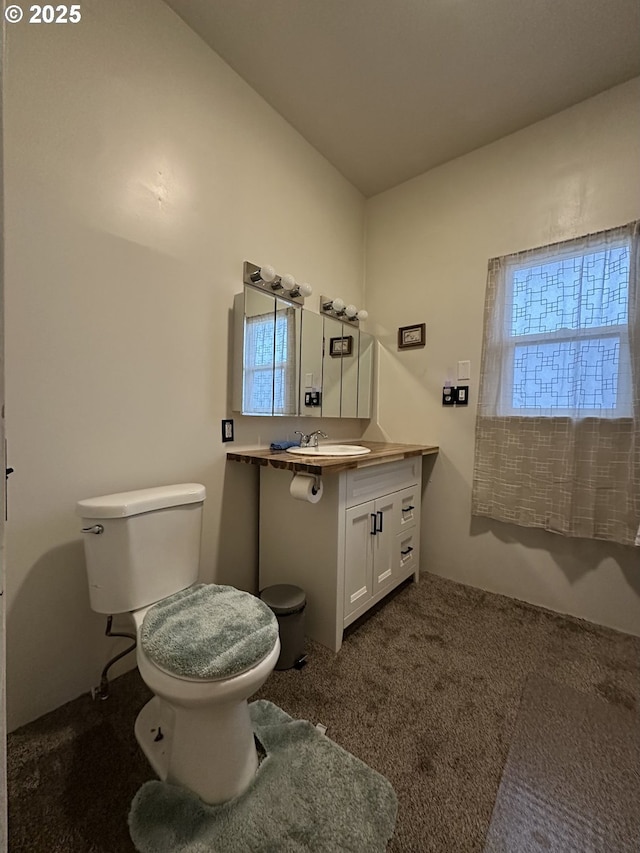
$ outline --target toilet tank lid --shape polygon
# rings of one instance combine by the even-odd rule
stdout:
[[[76,506],[76,513],[83,518],[115,518],[126,517],[164,508],[202,502],[206,496],[206,491],[203,485],[195,483],[183,483],[185,484],[172,485],[118,493],[79,501]]]

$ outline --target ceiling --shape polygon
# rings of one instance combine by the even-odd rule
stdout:
[[[636,0],[164,0],[230,66],[367,197],[376,194],[640,74],[640,3]]]

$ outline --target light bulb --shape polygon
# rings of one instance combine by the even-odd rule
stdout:
[[[333,299],[332,306],[333,310],[337,313],[341,313],[344,311],[345,305],[344,301],[339,298]]]
[[[353,318],[357,315],[357,309],[355,305],[351,304],[350,304],[345,307],[345,312],[348,318],[352,319]]]
[[[311,285],[305,282],[298,285],[298,290],[300,294],[304,298],[308,297],[312,294],[313,290]]]
[[[368,317],[368,312],[363,309],[357,312],[357,319],[360,320],[365,321]]]
[[[286,290],[290,291],[296,288],[296,283],[295,279],[293,275],[287,273],[282,276],[280,280],[281,287]]]
[[[270,283],[274,281],[276,277],[276,273],[275,269],[271,266],[267,265],[260,268],[260,277],[264,283]]]

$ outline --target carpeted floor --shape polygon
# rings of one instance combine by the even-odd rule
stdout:
[[[293,717],[326,724],[328,737],[390,779],[399,799],[397,830],[388,850],[394,853],[482,853],[503,770],[516,727],[521,700],[528,679],[535,675],[601,700],[628,713],[640,707],[640,639],[635,638],[425,574],[418,585],[408,584],[350,629],[339,655],[310,643],[308,665],[302,670],[276,671],[256,697],[269,699]],[[132,798],[142,783],[154,777],[137,747],[133,733],[134,718],[149,694],[135,670],[113,682],[109,700],[95,703],[85,695],[12,734],[9,739],[9,828],[11,853],[132,853],[126,820]]]
[[[565,851],[635,853],[640,850],[640,730],[637,713],[539,676],[531,676],[524,691],[513,739],[503,774],[485,846],[485,853],[561,853]]]

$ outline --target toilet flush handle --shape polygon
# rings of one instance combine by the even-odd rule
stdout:
[[[104,532],[104,528],[102,524],[97,524],[90,527],[82,528],[82,532],[89,533],[97,534],[101,534]]]

